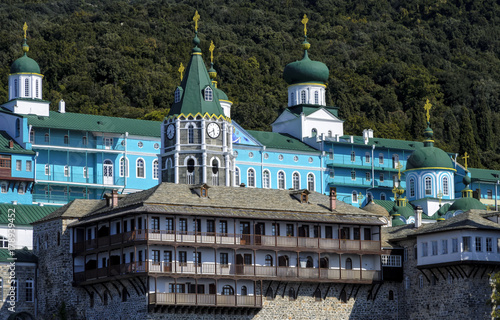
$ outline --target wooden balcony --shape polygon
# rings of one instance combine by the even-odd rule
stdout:
[[[233,307],[245,307],[258,308],[262,307],[262,296],[258,295],[251,296],[229,295],[208,294],[180,293],[149,293],[149,304],[158,305],[178,305],[201,306],[210,306]]]
[[[177,276],[218,277],[252,278],[276,280],[303,281],[304,279],[324,281],[353,282],[369,282],[381,280],[381,272],[376,270],[362,270],[323,268],[307,268],[276,266],[240,265],[224,265],[212,263],[201,263],[201,264],[189,262],[185,263],[175,262],[160,262],[147,261],[141,262],[128,263],[74,273],[74,281],[78,283],[86,281],[115,276],[141,273],[145,273],[168,276]]]
[[[199,245],[216,246],[243,247],[293,249],[301,250],[310,249],[314,250],[349,251],[355,252],[368,251],[374,252],[381,250],[381,243],[377,240],[356,240],[301,237],[261,235],[251,234],[221,234],[201,232],[186,232],[158,230],[136,230],[127,232],[74,243],[74,253],[77,254],[86,251],[96,249],[98,244],[100,250],[107,246],[123,244],[138,241],[147,241],[148,243],[163,244]]]

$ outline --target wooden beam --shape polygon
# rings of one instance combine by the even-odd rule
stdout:
[[[97,294],[101,300],[101,302],[103,302],[103,298],[101,294],[100,296],[99,290],[98,292],[97,289],[93,286],[95,285],[90,285],[94,291],[96,294],[97,292]]]
[[[147,291],[147,287],[145,283],[144,284],[139,276],[137,279],[139,283],[143,286],[145,294]],[[156,292],[156,289],[155,290]]]
[[[314,291],[312,296],[315,297],[315,294],[318,290],[321,284],[321,282],[319,282],[315,290]]]
[[[451,276],[453,281],[455,279],[456,275],[452,269],[446,266],[445,265],[445,270],[447,270],[447,271]]]
[[[482,272],[480,279],[482,279],[487,270],[491,267],[487,266],[484,268],[483,274]]]
[[[429,270],[436,280],[437,281],[439,281],[439,279],[432,270],[432,268],[429,269]]]
[[[457,269],[458,269],[462,272],[463,272],[464,276],[464,279],[466,277],[466,273],[465,270],[463,270],[463,268],[459,265],[457,265]]]
[[[461,277],[459,278],[464,278],[463,274],[461,273],[459,269],[454,266],[450,266],[450,270],[451,268],[455,273],[456,274],[457,274]],[[457,278],[458,280],[458,275]]]
[[[375,292],[373,299],[374,302],[375,300],[377,295],[382,285],[382,283],[380,283],[379,286],[378,286],[376,291]]]
[[[268,293],[273,281],[271,280],[268,287],[267,287],[264,297],[267,297]]]
[[[284,289],[283,288],[282,299],[283,297],[284,299],[285,293],[287,286],[287,284],[289,283],[285,282]]]
[[[278,285],[274,293],[273,294],[273,301],[275,299],[280,285],[281,284],[281,280],[279,283],[278,281]]]
[[[424,270],[418,269],[425,277],[427,280],[429,284],[430,282],[430,280],[427,275],[422,271]]]
[[[356,285],[352,285],[352,288],[350,292],[347,300],[349,300],[351,297],[353,293],[355,286]]]
[[[358,293],[360,288],[361,288],[361,285],[357,286],[357,287],[356,291],[354,295],[354,299],[356,299]]]
[[[439,267],[437,268],[436,268],[443,278],[443,281],[446,281],[446,278],[442,272]]]
[[[142,295],[141,294],[134,283],[130,280],[132,279],[131,278],[127,279],[132,285],[134,288],[138,296]]]
[[[125,285],[119,280],[121,279],[117,279],[118,283],[120,283],[124,289],[126,289],[127,296],[130,297],[130,295],[129,291]]]
[[[324,295],[323,301],[324,300],[325,300],[331,287],[331,284],[333,283],[329,283],[326,291]]]
[[[83,288],[87,293],[89,296],[89,298],[91,298],[91,294],[90,291],[85,287],[87,286],[83,286]]]
[[[297,299],[301,285],[302,285],[302,282],[300,282],[295,295],[295,301]]]
[[[115,282],[110,282],[112,285],[116,290],[118,294],[118,296],[121,296],[121,293],[117,285],[115,284],[113,283]]]
[[[368,292],[367,300],[370,300],[372,296],[372,292],[375,285],[373,282]]]
[[[476,275],[479,270],[480,270],[481,266],[478,266],[476,271],[474,273],[473,277],[474,279]]]

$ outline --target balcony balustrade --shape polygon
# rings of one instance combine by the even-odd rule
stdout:
[[[157,293],[149,293],[149,304],[164,305],[181,305],[204,306],[214,306],[237,307],[262,307],[262,296],[260,295],[250,296],[209,294],[181,293]]]
[[[249,246],[267,247],[271,248],[316,249],[320,249],[346,251],[380,251],[380,241],[376,240],[359,240],[337,239],[282,236],[276,236],[252,234],[220,234],[201,232],[190,232],[155,230],[135,230],[127,232],[98,238],[98,245],[101,250],[104,246],[123,244],[135,241],[161,242],[163,244],[181,244],[185,245],[196,244],[204,244],[208,246],[214,245]],[[94,242],[84,241],[78,242],[74,244],[74,253],[80,253],[86,250],[91,250],[96,248]]]
[[[143,261],[116,265],[90,270],[75,272],[74,277],[75,282],[80,282],[113,276],[134,274],[139,273],[153,273],[159,275],[183,275],[190,276],[197,275],[214,277],[212,276],[251,277],[289,280],[312,279],[352,281],[374,281],[381,280],[381,275],[380,271],[374,270],[362,270],[322,268],[311,268],[276,266],[240,265],[238,264],[224,265],[212,263],[174,262],[165,262]]]

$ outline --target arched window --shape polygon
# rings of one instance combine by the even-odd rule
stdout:
[[[443,177],[443,194],[445,195],[449,195],[448,178],[449,177]]]
[[[290,97],[290,104],[293,105],[295,104],[295,96],[294,92],[291,92]]]
[[[373,194],[371,192],[367,192],[367,203],[370,203],[371,202],[373,198]]]
[[[45,143],[49,143],[50,141],[50,136],[47,132],[44,136],[44,141]]]
[[[241,296],[246,296],[248,295],[247,288],[246,286],[242,286],[241,289]]]
[[[281,189],[285,189],[285,175],[283,171],[279,171],[278,174],[278,188]]]
[[[314,127],[311,131],[311,135],[312,137],[316,137],[317,135],[317,129],[315,128]]]
[[[399,156],[398,154],[394,154],[392,157],[393,163],[393,168],[397,168],[399,163]]]
[[[431,177],[426,177],[425,180],[425,195],[432,195],[432,182]]]
[[[306,94],[305,90],[302,90],[301,93],[301,104],[306,104]]]
[[[272,256],[268,254],[268,255],[265,256],[265,266],[272,267],[273,265],[273,260]]]
[[[241,182],[240,181],[240,170],[237,166],[235,169],[235,182],[236,186],[239,186]]]
[[[154,160],[153,163],[153,179],[158,179],[158,160]]]
[[[268,170],[264,170],[263,175],[263,188],[270,188],[270,172]]]
[[[33,143],[31,144],[35,143],[35,131],[33,128],[30,132],[30,143]]]
[[[298,172],[294,172],[292,176],[292,185],[293,189],[297,190],[300,189],[300,177]]]
[[[332,137],[332,131],[330,130],[328,130],[328,137]]]
[[[180,101],[181,97],[181,95],[180,88],[177,88],[174,93],[174,99],[175,103],[178,103]]]
[[[255,187],[255,173],[254,169],[250,168],[247,172],[247,183],[248,187]]]
[[[123,157],[120,160],[120,176],[122,177],[127,176],[128,178],[128,159]]]
[[[358,201],[358,193],[355,191],[353,191],[352,194],[352,201],[353,203],[357,203]]]
[[[204,97],[205,101],[213,101],[213,92],[211,88],[207,86],[204,91]]]
[[[9,242],[7,237],[1,236],[0,237],[0,248],[8,248],[8,244]]]
[[[329,267],[329,261],[328,257],[324,257],[320,259],[320,268],[323,268],[328,269]]]
[[[309,173],[307,179],[307,184],[308,182],[307,189],[310,191],[314,191],[315,180],[314,175],[315,174]]]
[[[351,162],[355,162],[355,151],[351,151]]]
[[[29,79],[25,79],[25,97],[29,97],[30,95],[30,86]]]
[[[187,162],[187,174],[186,179],[187,179],[186,183],[189,184],[194,184],[194,173],[195,163],[194,159],[189,159]]]
[[[39,98],[39,80],[36,80],[36,98]]]
[[[14,81],[14,92],[13,96],[16,97],[18,97],[19,93],[18,85],[18,81],[16,78]]]
[[[190,124],[186,127],[188,127],[188,142],[189,144],[193,144],[194,142],[194,126],[191,124]]]
[[[412,177],[410,180],[410,196],[411,198],[415,197],[415,181]]]
[[[142,159],[137,159],[136,164],[136,173],[137,178],[144,178],[145,176],[144,160]]]
[[[306,268],[313,268],[314,266],[313,260],[311,256],[308,256],[307,259]]]
[[[347,258],[346,260],[345,267],[346,270],[352,270],[352,260],[351,258]]]
[[[219,174],[218,176],[219,170],[219,164],[217,160],[218,159],[213,159],[212,162],[212,185],[217,186],[219,185]]]
[[[315,104],[319,104],[319,95],[318,91],[315,91],[314,96],[314,98]]]
[[[15,132],[16,130],[16,137],[19,137],[20,135],[21,127],[20,123],[20,119],[18,119],[20,118],[16,119]]]
[[[232,286],[228,285],[224,285],[222,289],[222,295],[234,295],[234,290]]]

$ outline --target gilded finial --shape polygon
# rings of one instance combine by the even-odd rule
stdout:
[[[28,26],[26,22],[25,22],[23,26],[24,35],[24,39],[28,38],[27,37],[27,32]]]
[[[310,19],[308,19],[306,14],[304,14],[303,19],[301,21],[304,26],[304,35],[307,36],[307,24],[309,20]]]
[[[465,168],[467,171],[468,165],[468,158],[470,158],[470,157],[467,152],[465,152],[463,157],[461,158],[464,159],[465,164]]]
[[[427,98],[426,103],[424,106],[425,111],[426,109],[426,115],[427,121],[429,124],[430,120],[430,110],[432,106]]]
[[[215,48],[213,41],[212,40],[209,48],[209,50],[211,54],[211,62],[213,65],[213,52]]]
[[[195,21],[195,30],[197,33],[198,25],[198,21],[200,18],[200,14],[199,16],[198,11],[196,11],[194,17],[193,16],[193,21]]]
[[[181,61],[178,71],[180,74],[180,78],[182,82],[183,79],[183,73],[185,69]]]
[[[397,170],[398,168],[398,179],[400,182],[401,178],[401,170],[403,167],[401,163],[401,162],[398,161],[397,165],[396,166]]]
[[[392,190],[392,192],[394,195],[394,199],[397,200],[398,189],[395,185]]]

